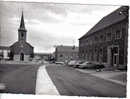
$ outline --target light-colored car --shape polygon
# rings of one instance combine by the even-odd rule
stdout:
[[[75,65],[77,61],[76,60],[72,60],[68,62],[68,66],[74,66]]]
[[[60,62],[56,61],[55,64],[59,64],[63,65],[64,63],[65,62]]]
[[[80,64],[84,63],[84,61],[79,60],[78,59],[73,67],[76,68],[77,68],[81,65]]]
[[[7,88],[6,87],[4,83],[0,83],[0,92],[5,92],[3,91]]]

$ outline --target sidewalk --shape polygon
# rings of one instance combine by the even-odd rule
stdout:
[[[41,95],[60,95],[58,91],[50,78],[46,70],[45,65],[41,66],[38,70],[37,78],[36,82],[36,86],[35,93]]]
[[[83,73],[86,73],[91,75],[94,76],[107,80],[121,85],[126,86],[127,80],[127,72],[117,71],[105,71],[97,72],[96,70],[92,70],[80,69],[75,69]]]

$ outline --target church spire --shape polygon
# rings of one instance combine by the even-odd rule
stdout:
[[[25,29],[24,18],[23,12],[22,10],[21,22],[20,23],[20,27],[18,28],[22,29]]]
[[[25,28],[24,17],[23,12],[22,10],[21,23],[20,21],[20,26],[18,30],[18,41],[26,41],[26,34],[27,30]]]

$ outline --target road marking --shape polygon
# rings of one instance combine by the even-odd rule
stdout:
[[[58,91],[50,78],[45,67],[45,65],[44,65],[40,67],[39,67],[37,75],[36,86],[35,92],[36,94],[47,95],[60,95]]]

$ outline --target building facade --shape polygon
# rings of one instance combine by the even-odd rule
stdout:
[[[51,53],[35,53],[34,56],[36,56],[40,58],[41,59],[48,61],[51,59],[52,55]]]
[[[80,57],[78,57],[78,52],[79,48],[74,46],[64,46],[60,45],[62,46],[56,46],[55,53],[55,60],[60,62],[64,62],[72,60],[76,60]]]
[[[28,61],[33,57],[34,51],[33,52],[34,48],[26,41],[27,35],[27,30],[25,29],[24,18],[23,13],[22,13],[20,26],[18,30],[18,41],[14,43],[14,44],[10,46],[10,52],[11,50],[10,55],[10,56],[13,60],[18,61]]]
[[[0,46],[0,60],[5,60],[8,59],[6,60],[10,59],[10,48],[5,46]]]
[[[120,66],[127,66],[127,56],[128,38],[128,9],[130,9],[126,6],[123,6],[108,15],[104,17],[91,29],[84,35],[79,39],[79,55],[80,59],[81,59],[92,62],[96,63],[103,64],[106,66],[115,66],[113,67]]]

